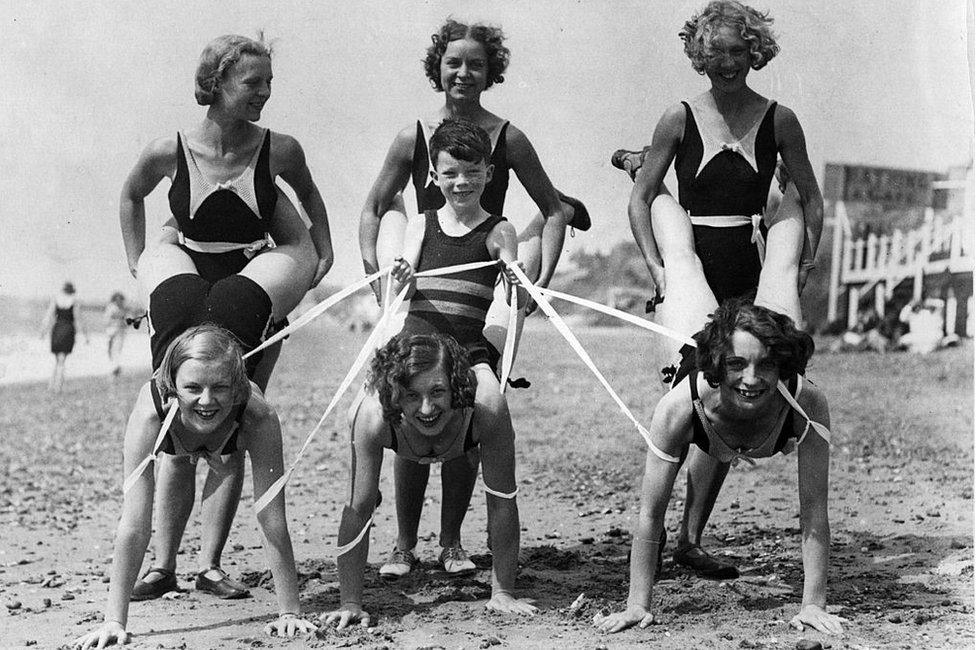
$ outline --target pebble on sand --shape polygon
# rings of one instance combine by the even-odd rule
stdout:
[[[802,639],[797,642],[796,646],[796,650],[823,650],[823,646],[819,641],[807,639]]]

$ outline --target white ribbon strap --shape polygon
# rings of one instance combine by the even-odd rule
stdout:
[[[532,283],[516,263],[509,263],[509,267],[520,281],[533,299],[550,319],[552,323],[598,380],[618,406],[623,414],[631,420],[647,443],[657,455],[670,462],[681,462],[678,458],[670,456],[655,448],[651,440],[649,432],[643,427],[603,376],[564,321],[552,307],[544,295]]]
[[[798,402],[795,399],[781,380],[778,384],[778,390],[790,406],[806,420],[807,424],[797,444],[802,443],[811,427],[829,444],[831,443],[831,435],[829,429],[825,426],[810,419]]]
[[[123,494],[127,493],[141,476],[148,466],[153,463],[164,438],[168,431],[178,411],[177,401],[173,400],[170,405],[163,421],[156,439],[153,445],[151,453],[144,458],[137,467],[125,480],[123,484]]]
[[[387,321],[403,301],[409,287],[403,287],[390,305],[374,328],[363,347],[333,396],[327,408],[311,432],[289,468],[263,495],[255,501],[254,506],[256,512],[261,512],[270,502],[281,491],[308,448],[311,442],[356,376],[374,352],[379,340],[383,335]]]
[[[694,339],[671,329],[623,311],[588,300],[546,288],[536,287],[539,292],[552,297],[572,302],[620,319],[643,328],[666,336],[682,343],[695,346]]]
[[[337,547],[335,553],[336,558],[338,558],[354,549],[362,540],[368,532],[373,522],[373,515],[371,515],[361,530],[353,540],[343,545]]]
[[[507,493],[496,491],[490,488],[486,484],[483,487],[486,493],[497,497],[510,500],[515,499],[518,492],[518,487],[511,493]]]
[[[251,351],[244,355],[245,359],[251,356],[282,339],[297,330],[303,327],[340,301],[373,282],[389,272],[392,267],[387,267],[370,275],[363,279],[352,284],[323,300],[311,308],[287,327],[277,332]]]
[[[261,512],[281,491],[308,448],[311,442],[356,376],[374,352],[385,332],[387,322],[397,311],[404,300],[410,286],[405,286],[387,306],[381,318],[374,327],[366,342],[335,393],[326,410],[310,433],[288,470],[276,481],[254,502],[254,508],[257,513]],[[336,303],[384,274],[391,272],[392,266],[375,273],[326,299],[311,309],[292,325],[270,338],[260,347],[255,349],[252,353],[266,346],[277,338],[304,325]],[[423,272],[416,275],[430,276],[446,275],[474,268],[480,268],[496,264],[492,261],[452,266]]]
[[[517,319],[519,310],[516,292],[518,288],[512,287],[512,291],[509,309],[508,327],[503,349],[500,383],[500,392],[504,395],[514,361],[514,353],[517,325]]]
[[[239,250],[243,251],[245,257],[249,259],[265,248],[275,248],[276,244],[268,233],[261,239],[249,243],[235,242],[221,242],[199,241],[187,238],[182,231],[177,230],[178,242],[187,248],[196,252],[211,254],[219,254]]]

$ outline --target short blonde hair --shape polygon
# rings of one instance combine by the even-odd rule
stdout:
[[[266,43],[261,33],[258,40],[239,35],[224,35],[216,38],[206,45],[200,57],[195,76],[195,97],[198,104],[206,106],[214,103],[216,90],[226,71],[246,54],[271,58],[272,50],[270,44]]]
[[[158,392],[164,401],[176,395],[176,375],[181,365],[191,359],[204,362],[213,362],[225,364],[228,370],[229,382],[234,391],[234,404],[246,402],[250,396],[251,385],[247,374],[241,346],[235,336],[227,330],[212,324],[204,324],[187,329],[175,339],[168,347],[155,377]]]
[[[742,39],[749,43],[751,66],[753,70],[760,70],[781,51],[771,27],[773,20],[768,15],[734,0],[716,0],[711,2],[700,12],[687,21],[678,35],[684,43],[684,51],[691,61],[694,69],[700,74],[704,74],[708,59],[707,50],[714,32],[720,27],[726,26],[737,30]]]

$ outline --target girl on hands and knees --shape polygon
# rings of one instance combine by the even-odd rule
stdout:
[[[369,529],[379,497],[378,485],[384,449],[392,449],[397,455],[422,463],[448,462],[480,448],[482,458],[492,559],[492,592],[485,608],[503,613],[534,614],[537,608],[514,595],[520,533],[516,495],[514,433],[506,404],[499,392],[494,400],[475,401],[476,380],[465,351],[453,338],[438,334],[399,334],[378,351],[371,363],[365,396],[352,407],[351,488],[350,504],[343,509],[338,538],[338,566],[340,585],[340,608],[322,616],[327,625],[336,624],[339,630],[355,622],[367,627],[372,619],[363,608],[363,573],[369,550]],[[468,488],[445,485],[446,490]]]
[[[705,328],[695,335],[694,364],[684,363],[675,385],[656,406],[650,428],[651,440],[641,490],[641,508],[631,550],[630,589],[625,611],[595,617],[595,625],[605,632],[617,632],[634,625],[645,627],[653,622],[652,589],[657,575],[664,532],[664,519],[677,473],[691,445],[720,462],[732,464],[796,451],[804,584],[800,610],[789,622],[795,627],[809,626],[828,634],[841,634],[843,618],[827,612],[827,579],[830,539],[828,518],[829,410],[823,392],[801,375],[813,350],[812,338],[795,328],[789,317],[742,301],[730,299],[717,308]],[[789,388],[785,393],[777,389],[781,381]]]
[[[259,388],[247,379],[240,346],[231,333],[211,324],[194,327],[177,337],[169,347],[158,372],[141,390],[126,427],[123,455],[126,480],[120,521],[117,529],[105,622],[97,629],[74,640],[73,648],[102,648],[114,642],[122,644],[129,642],[128,613],[130,598],[151,534],[155,483],[151,460],[158,452],[194,462],[201,458],[218,471],[235,451],[245,452],[251,458],[254,495],[262,495],[283,473],[282,445],[279,419],[273,408],[267,404]],[[294,556],[286,520],[284,496],[282,492],[257,516],[274,580],[280,616],[263,628],[268,635],[293,636],[316,630],[316,626],[301,618]],[[161,426],[170,407],[178,410],[167,433],[158,441]],[[185,485],[192,501],[193,482]]]

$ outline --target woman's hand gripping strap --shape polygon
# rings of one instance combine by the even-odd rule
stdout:
[[[154,462],[155,456],[159,453],[159,449],[178,411],[178,406],[176,400],[172,400],[168,408],[168,410],[152,448],[152,452],[144,458],[136,468],[125,480],[123,484],[123,494],[128,492],[150,464]]]

